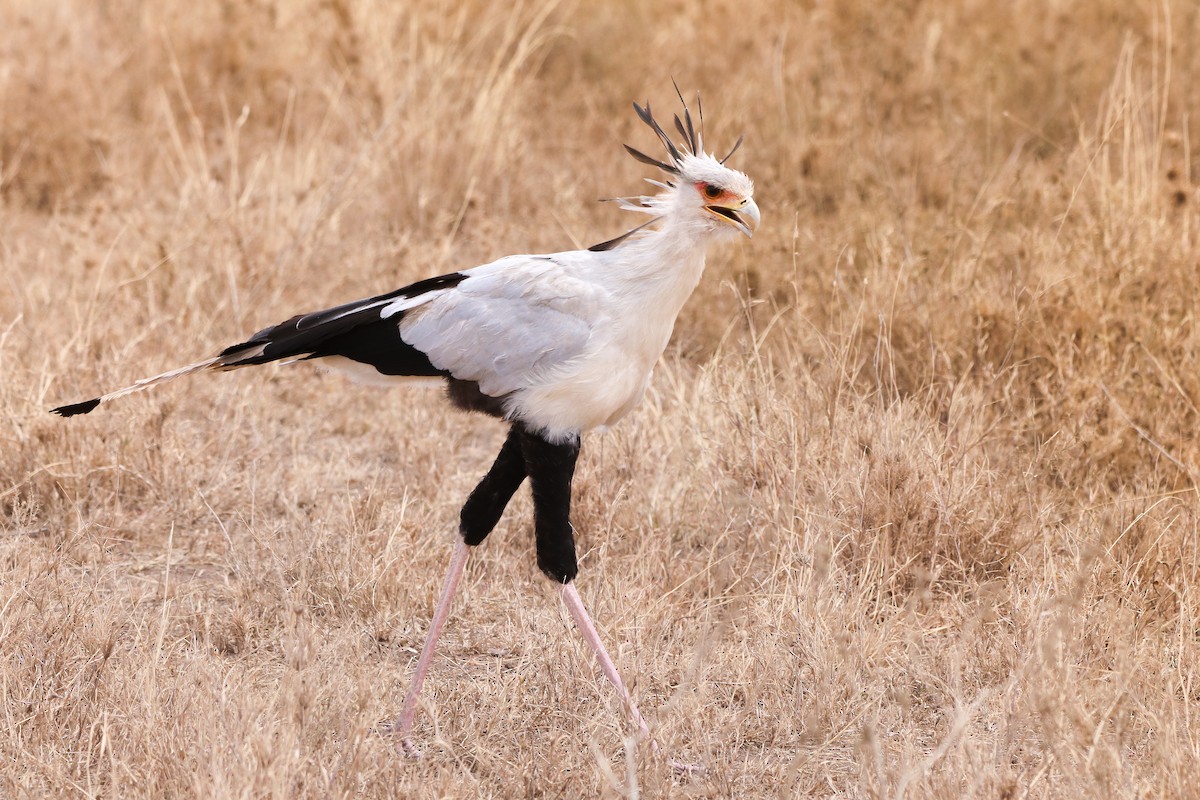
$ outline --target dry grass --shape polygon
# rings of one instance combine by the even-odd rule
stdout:
[[[1200,10],[1185,0],[1150,3],[611,3],[383,3],[355,0],[162,3],[0,2],[0,659],[0,797],[1190,797],[1200,770],[1199,437],[1200,155],[1193,112],[1200,104]],[[174,385],[91,417],[63,422],[45,409],[199,357],[283,316],[512,252],[560,249],[613,236],[626,221],[593,199],[631,190],[645,173],[617,145],[644,138],[627,103],[646,96],[668,108],[671,76],[704,91],[715,146],[748,134],[737,164],[755,178],[766,224],[755,242],[716,254],[643,408],[612,433],[587,439],[577,485],[583,592],[660,738],[675,753],[707,764],[707,775],[683,779],[628,742],[615,702],[533,563],[525,496],[475,558],[431,676],[418,733],[429,757],[403,762],[372,728],[397,711],[447,557],[458,506],[503,436],[494,421],[457,416],[420,390],[376,393],[300,367],[263,369]]]

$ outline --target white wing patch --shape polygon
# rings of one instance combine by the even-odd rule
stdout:
[[[386,319],[391,317],[398,313],[418,306],[430,302],[438,294],[447,291],[443,289],[428,293],[421,294],[413,297],[402,297],[396,300],[390,302],[383,306],[380,311],[380,317]]]
[[[399,323],[402,340],[427,354],[432,364],[459,379],[478,382],[481,392],[496,398],[535,385],[558,368],[586,355],[593,323],[601,306],[595,284],[565,274],[562,265],[546,258],[525,258],[504,259],[489,269],[472,270],[469,277],[452,289],[437,295],[422,306],[409,309]]]

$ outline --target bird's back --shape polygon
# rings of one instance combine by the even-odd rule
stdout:
[[[513,419],[553,442],[566,441],[586,431],[615,423],[640,403],[654,366],[668,343],[678,313],[701,278],[707,246],[718,237],[751,233],[759,218],[750,179],[701,151],[701,137],[688,113],[675,124],[685,137],[684,150],[673,144],[645,107],[636,110],[667,148],[669,158],[662,162],[630,149],[637,158],[668,173],[666,182],[651,181],[664,191],[654,197],[622,198],[620,207],[651,216],[650,221],[595,248],[544,255],[509,256],[478,267],[422,280],[387,294],[293,317],[222,351],[217,357],[150,378],[95,399],[54,409],[65,416],[88,413],[102,403],[196,371],[231,369],[283,360],[324,359],[330,366],[369,371],[383,379],[444,378],[457,405]]]

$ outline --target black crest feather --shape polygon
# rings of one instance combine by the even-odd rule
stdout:
[[[724,158],[720,159],[720,163],[723,164],[739,149],[744,139],[744,134],[739,136],[739,137],[730,151]]]
[[[599,252],[613,249],[629,238],[657,220],[652,219],[612,239],[590,246],[588,250],[594,252]]]
[[[676,127],[684,139],[693,155],[698,155],[703,147],[701,137],[697,137],[697,132],[694,126],[690,111],[676,82],[672,78],[672,82],[683,109],[684,119],[686,123],[686,130],[678,115],[674,117]],[[700,95],[697,91],[697,105],[700,101]]]
[[[633,106],[640,119],[655,132],[667,150],[673,162],[677,164],[682,161],[682,154],[659,124],[653,117],[648,100],[645,107],[640,106],[635,102]]]
[[[625,149],[638,161],[657,168],[669,173],[678,175],[680,172],[679,168],[673,165],[669,165],[663,162],[653,158],[635,149],[628,145],[624,145]]]
[[[626,144],[625,149],[638,161],[672,174],[679,175],[684,153],[653,116],[649,101],[644,106],[634,102],[633,106],[638,116],[657,136],[667,152],[668,158],[664,160],[656,159]],[[678,114],[673,115],[674,128],[680,136],[684,148],[690,155],[697,156],[702,154],[704,125],[703,110],[700,93],[696,93],[696,103],[697,117],[693,118],[691,111],[674,79],[672,82],[682,107],[682,116]],[[727,155],[719,161],[722,165],[738,151],[745,137],[740,136]]]

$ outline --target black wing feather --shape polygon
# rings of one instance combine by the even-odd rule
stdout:
[[[396,317],[363,324],[321,342],[314,351],[303,358],[314,359],[330,356],[340,356],[371,366],[383,375],[404,376],[450,377],[450,372],[435,368],[425,353],[402,341]]]
[[[387,348],[396,347],[411,349],[401,341],[396,326],[398,317],[383,321],[380,317],[381,306],[392,300],[415,297],[425,293],[455,286],[467,277],[464,273],[452,273],[419,281],[389,293],[294,317],[259,331],[244,342],[228,347],[220,353],[221,365],[226,368],[267,363],[286,358],[342,355],[375,365],[372,361],[354,355],[365,356],[370,353],[381,356]],[[418,362],[414,366],[423,369],[433,369]],[[413,374],[442,374],[422,371]],[[378,339],[378,346],[371,344],[372,338]],[[387,372],[384,374],[411,374],[402,372]]]

